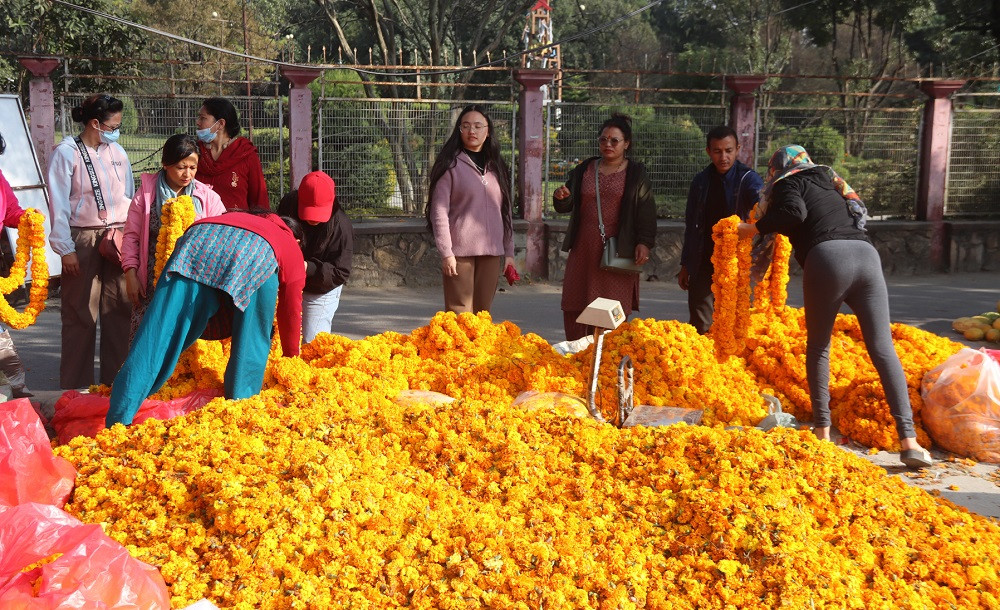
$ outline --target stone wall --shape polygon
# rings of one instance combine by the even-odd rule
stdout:
[[[955,272],[994,271],[1000,269],[1000,221],[956,221],[944,223],[943,229],[948,237],[948,267],[937,270],[931,266],[930,245],[933,228],[930,223],[913,221],[872,221],[867,224],[871,238],[881,256],[885,273],[891,275],[918,275],[950,271]],[[422,219],[406,219],[355,223],[353,270],[351,284],[367,286],[432,286],[440,284],[440,260],[432,238]],[[655,281],[674,281],[679,268],[683,231],[683,222],[662,220],[658,222],[657,244],[643,274],[643,279],[649,278]],[[558,282],[562,280],[566,254],[561,249],[567,225],[566,220],[554,220],[547,223],[549,281]],[[523,270],[526,221],[515,221],[515,257]],[[801,272],[793,260],[792,273]]]

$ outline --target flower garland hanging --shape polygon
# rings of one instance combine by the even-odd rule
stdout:
[[[719,221],[713,228],[713,239],[715,243],[711,260],[714,267],[712,289],[715,300],[715,306],[710,334],[716,345],[717,355],[722,358],[737,354],[741,351],[746,335],[747,317],[749,313],[750,301],[749,267],[750,263],[750,240],[739,240],[737,229],[740,219],[734,215]]]
[[[172,254],[177,240],[195,220],[193,201],[190,196],[182,195],[182,196],[166,200],[163,204],[161,214],[161,226],[157,237],[156,258],[154,270],[154,286]]]
[[[15,259],[9,277],[0,278],[0,292],[8,294],[23,284],[26,276],[29,254],[31,259],[31,286],[29,292],[29,302],[24,312],[18,312],[4,299],[0,299],[0,322],[16,329],[23,329],[35,322],[40,312],[44,310],[48,292],[49,274],[45,252],[44,216],[34,208],[28,208],[19,220]]]

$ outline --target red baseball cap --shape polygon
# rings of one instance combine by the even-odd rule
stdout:
[[[300,184],[298,194],[298,216],[302,221],[325,222],[331,218],[335,199],[335,183],[333,179],[322,171],[315,171],[304,176]]]

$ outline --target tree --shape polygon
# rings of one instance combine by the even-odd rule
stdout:
[[[525,12],[536,0],[312,0],[332,29],[333,41],[346,61],[356,64],[365,63],[367,58],[357,56],[358,43],[370,43],[374,49],[374,61],[387,66],[396,65],[406,55],[426,66],[440,66],[456,63],[460,52],[464,63],[509,48],[512,32],[519,28]],[[405,119],[392,117],[380,105],[380,123],[393,152],[393,162],[405,212],[418,212],[426,202],[424,180],[416,163],[411,145],[412,133]],[[371,75],[362,74],[366,95],[377,98],[384,90],[394,97],[404,97],[410,92],[409,79],[378,77],[391,84],[375,86]],[[431,75],[432,83],[453,83],[459,87],[441,90],[435,95],[462,98],[475,73],[470,71],[451,76]]]
[[[74,55],[86,58],[80,60],[80,70],[85,73],[105,75],[105,79],[97,80],[85,79],[82,85],[95,90],[107,87],[107,79],[126,78],[137,68],[133,62],[120,59],[136,57],[146,44],[147,38],[139,32],[104,18],[45,0],[4,0],[5,15],[0,20],[0,39],[12,54]],[[92,9],[113,14],[128,14],[129,0],[81,0],[80,4]],[[24,72],[9,61],[6,68],[0,66],[0,72],[17,73],[24,79]],[[89,59],[107,57],[116,59]],[[57,80],[60,74],[53,74]]]

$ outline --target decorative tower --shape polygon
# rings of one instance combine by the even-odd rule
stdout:
[[[550,46],[536,50],[532,50],[552,43],[554,39],[553,33],[550,4],[549,0],[537,0],[534,6],[526,15],[526,24],[522,34],[522,43],[524,50],[531,51],[522,55],[522,68],[546,69],[561,72],[561,55],[559,45]],[[561,101],[561,78],[557,77],[556,81],[558,84],[554,101]]]

